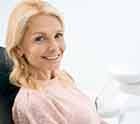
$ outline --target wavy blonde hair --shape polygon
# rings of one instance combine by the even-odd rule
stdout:
[[[53,7],[48,3],[44,1],[38,0],[24,0],[24,1],[18,4],[14,9],[11,14],[9,18],[8,28],[6,40],[6,49],[10,58],[11,58],[14,64],[13,69],[10,75],[10,79],[11,83],[17,86],[22,87],[22,86],[31,88],[36,89],[38,88],[37,82],[30,76],[29,64],[26,62],[25,58],[21,57],[19,57],[15,51],[15,48],[19,46],[22,41],[25,32],[27,28],[28,23],[31,17],[35,16],[39,14],[43,14],[55,16],[60,22],[61,23],[63,28],[64,28],[63,19],[62,15],[59,13],[57,9]],[[68,84],[72,82],[73,79],[67,74],[68,73],[63,72],[59,75],[59,78]]]

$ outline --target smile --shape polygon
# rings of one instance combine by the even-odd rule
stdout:
[[[43,56],[42,58],[49,60],[57,60],[60,56],[60,54],[59,54],[55,56]]]
[[[60,56],[58,55],[56,56],[51,56],[45,57],[49,60],[54,60],[58,58]]]

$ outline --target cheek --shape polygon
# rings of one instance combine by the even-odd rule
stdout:
[[[40,49],[33,47],[29,47],[31,48],[25,51],[25,55],[27,59],[29,62],[29,63],[33,63],[38,61],[36,60],[41,57],[40,56],[41,49]]]
[[[64,42],[59,45],[62,52],[64,52],[66,47],[65,43]]]

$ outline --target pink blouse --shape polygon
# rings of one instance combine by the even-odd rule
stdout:
[[[100,124],[101,122],[98,116],[93,110],[92,105],[88,97],[81,92],[76,86],[70,87],[64,88],[66,87],[61,86],[57,83],[53,83],[53,85],[49,85],[46,90],[42,90],[38,91],[30,89],[24,88],[22,87],[19,91],[15,99],[14,104],[12,109],[12,113],[13,119],[15,124]]]

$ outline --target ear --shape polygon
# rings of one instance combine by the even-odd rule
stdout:
[[[22,57],[24,55],[24,51],[22,47],[18,47],[18,46],[14,48],[14,52],[20,57]]]

